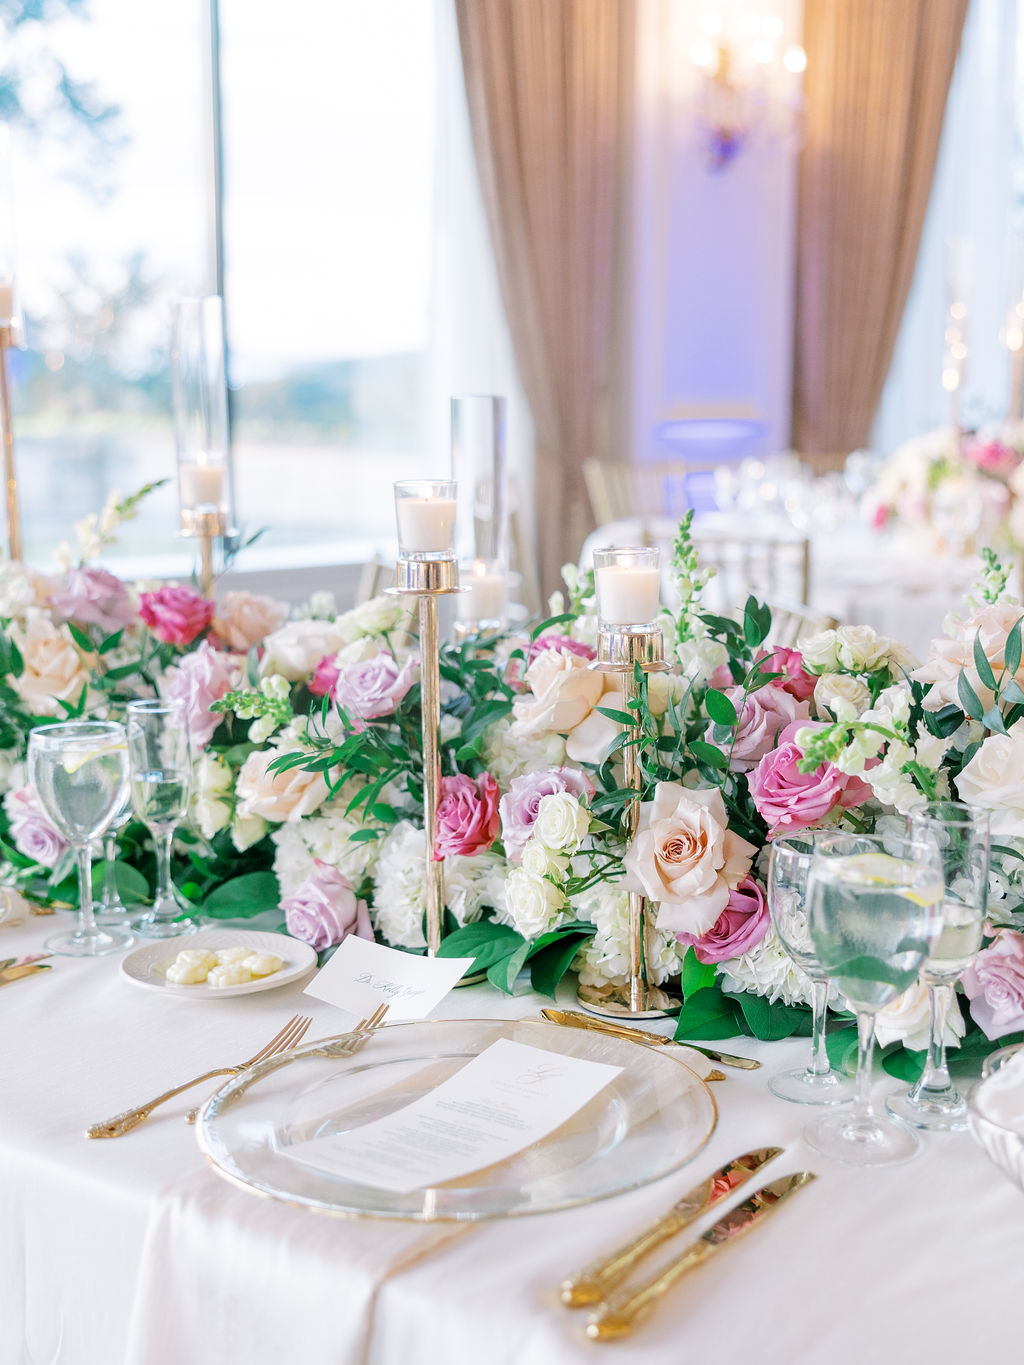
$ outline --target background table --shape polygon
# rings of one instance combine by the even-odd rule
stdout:
[[[235,1189],[206,1168],[181,1114],[204,1091],[190,1092],[123,1139],[87,1142],[83,1128],[207,1066],[250,1054],[294,1012],[314,1016],[310,1037],[341,1031],[350,1022],[341,1012],[302,994],[301,984],[227,1000],[191,1003],[135,987],[119,975],[117,958],[87,962],[55,958],[53,971],[0,989],[0,1365],[334,1365],[477,1365],[563,1365],[603,1358],[625,1362],[745,1361],[779,1365],[859,1365],[882,1356],[950,1363],[1020,1358],[1019,1269],[1024,1253],[1024,1199],[965,1135],[928,1136],[923,1154],[906,1167],[866,1172],[830,1163],[810,1152],[799,1135],[812,1110],[773,1099],[764,1088],[771,1073],[802,1060],[808,1040],[771,1044],[740,1040],[734,1048],[761,1057],[765,1067],[712,1086],[721,1117],[711,1143],[690,1165],[649,1187],[574,1210],[452,1229],[320,1217]],[[564,1276],[662,1212],[698,1179],[743,1150],[773,1142],[786,1148],[764,1178],[808,1168],[820,1177],[764,1227],[689,1277],[631,1339],[603,1346],[584,1341],[581,1316],[559,1306],[555,1289]],[[526,989],[510,1000],[483,984],[454,992],[436,1013],[457,1017],[534,1015],[545,1002]],[[0,927],[0,955],[35,950],[56,920],[31,919],[19,927]],[[879,1078],[880,1095],[895,1083]]]

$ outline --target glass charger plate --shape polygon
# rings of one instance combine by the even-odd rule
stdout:
[[[382,1028],[352,1057],[329,1059],[310,1055],[315,1043],[297,1048],[295,1061],[280,1069],[267,1064],[226,1083],[204,1108],[197,1127],[200,1148],[220,1175],[255,1192],[328,1213],[420,1220],[477,1220],[551,1211],[614,1195],[664,1177],[693,1158],[711,1137],[718,1115],[707,1085],[664,1049],[533,1020],[431,1020]],[[544,1139],[501,1163],[434,1187],[398,1192],[361,1184],[299,1162],[288,1154],[293,1144],[348,1131],[404,1107],[436,1087],[491,1044],[503,1038],[557,1053],[622,1067],[622,1071],[576,1115]]]

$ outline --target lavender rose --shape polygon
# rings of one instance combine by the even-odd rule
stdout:
[[[10,791],[5,795],[3,803],[10,822],[13,840],[18,851],[42,866],[53,868],[70,846],[49,820],[39,805],[31,788],[24,787]]]
[[[541,799],[545,796],[567,791],[587,801],[593,793],[593,786],[583,772],[571,769],[558,768],[538,771],[513,778],[506,793],[499,802],[502,837],[507,859],[515,863],[520,862],[538,815]]]
[[[775,747],[779,733],[788,725],[797,720],[809,720],[809,706],[782,688],[767,685],[745,696],[741,687],[730,688],[726,694],[738,710],[738,721],[731,744],[727,741],[720,745],[730,756],[729,768],[734,772],[746,772]]]
[[[216,650],[204,640],[193,653],[183,656],[177,666],[169,671],[165,700],[183,702],[190,741],[196,751],[208,745],[222,717],[209,709],[212,703],[222,697],[240,681],[240,674],[243,661],[240,656]]]
[[[730,893],[726,908],[708,931],[700,935],[677,933],[676,937],[680,944],[692,946],[699,961],[706,964],[712,964],[738,957],[756,947],[764,938],[770,926],[770,921],[765,894],[761,885],[750,875],[744,877]]]
[[[1024,935],[1005,930],[998,933],[991,945],[979,953],[963,974],[962,987],[970,1002],[970,1013],[988,1039],[994,1040],[1024,1027]]]
[[[318,951],[340,943],[347,935],[354,933],[359,937],[372,941],[374,937],[365,901],[357,899],[352,882],[335,868],[319,859],[315,859],[313,869],[293,895],[282,900],[288,933],[309,944]]]
[[[437,810],[434,857],[439,860],[449,855],[473,856],[488,851],[500,831],[498,804],[499,785],[490,774],[484,773],[476,781],[463,774],[443,777],[441,781],[441,796]]]
[[[136,615],[136,607],[129,592],[121,581],[113,574],[100,568],[81,567],[69,570],[51,599],[51,605],[58,615],[79,625],[95,625],[105,633],[110,634],[132,623]]]
[[[392,714],[413,685],[419,660],[410,657],[401,668],[389,651],[382,651],[370,659],[348,665],[340,670],[334,688],[335,704],[354,721],[356,730],[362,728],[361,721]]]

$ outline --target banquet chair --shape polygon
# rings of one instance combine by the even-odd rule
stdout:
[[[782,646],[793,648],[799,639],[836,627],[839,623],[835,617],[815,610],[803,604],[789,603],[768,600],[765,604],[771,609],[771,626],[765,642],[769,647]]]
[[[680,518],[692,505],[696,479],[709,479],[716,466],[712,463],[671,462],[640,464],[607,461],[597,458],[583,460],[582,469],[584,481],[597,525],[602,526],[625,518],[640,517],[642,522],[640,536],[642,543],[651,543],[651,529],[642,523],[648,519]]]
[[[738,530],[701,530],[699,524],[693,528],[692,537],[702,565],[714,569],[715,573],[705,593],[705,600],[719,611],[740,606],[751,592],[761,600],[808,603],[811,595],[811,562],[809,537],[796,534],[745,534]]]
[[[362,566],[356,592],[355,604],[360,605],[382,594],[394,581],[394,560],[386,561],[380,554],[376,554]]]

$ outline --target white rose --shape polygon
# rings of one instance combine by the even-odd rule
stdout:
[[[728,662],[728,650],[722,642],[706,637],[680,642],[676,647],[676,652],[684,677],[698,686],[706,684],[717,669]]]
[[[568,868],[569,858],[560,855],[547,847],[536,837],[531,837],[522,851],[520,866],[527,871],[542,877],[549,876],[561,880]]]
[[[682,678],[670,672],[656,672],[648,675],[648,706],[652,716],[659,717],[665,714],[670,704],[678,705],[686,691],[686,686]]]
[[[797,648],[802,656],[805,667],[815,672],[832,671],[838,665],[836,630],[826,630],[797,641]]]
[[[883,666],[887,662],[893,643],[888,637],[882,636],[866,625],[841,626],[836,629],[836,662],[841,667],[856,672],[872,672]]]
[[[565,901],[560,890],[543,877],[525,870],[521,867],[513,867],[506,876],[506,897],[507,907],[516,929],[526,938],[533,938],[553,927],[564,909]]]
[[[237,814],[231,826],[232,842],[238,851],[244,851],[258,842],[266,833],[269,827],[268,822],[256,815]]]
[[[858,677],[847,674],[824,673],[818,678],[813,694],[815,705],[819,711],[825,708],[835,712],[835,703],[841,699],[853,708],[854,715],[859,716],[870,704],[871,697],[870,690],[864,682]]]
[[[286,624],[266,637],[264,654],[260,664],[261,676],[278,673],[290,681],[306,681],[323,657],[335,655],[345,641],[338,623],[315,619],[300,619]]]
[[[1024,724],[1019,722],[1005,735],[995,734],[988,736],[957,778],[956,785],[960,798],[969,805],[990,810],[990,832],[997,836],[1024,837]]]
[[[546,848],[571,855],[578,850],[590,827],[590,812],[579,801],[575,794],[568,792],[559,792],[543,796],[539,803],[533,834]]]
[[[899,1041],[911,1051],[922,1051],[927,1048],[930,1030],[930,1005],[927,986],[920,979],[890,1005],[876,1014],[874,1026],[876,1039],[882,1047]],[[954,996],[947,1016],[945,1036],[947,1046],[957,1046],[964,1033],[964,1025],[958,1002]]]

